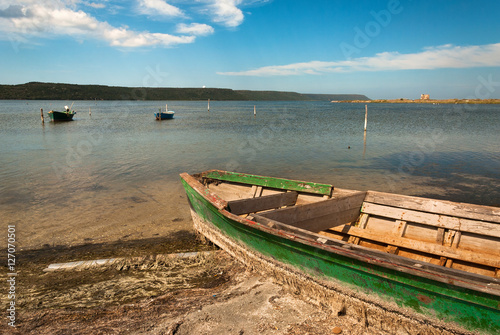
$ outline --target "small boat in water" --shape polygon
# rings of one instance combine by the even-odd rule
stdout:
[[[76,113],[75,111],[70,111],[70,108],[67,106],[65,106],[65,110],[61,112],[62,111],[54,111],[52,110],[48,112],[49,116],[52,121],[72,121],[73,117]]]
[[[167,112],[162,112],[154,113],[155,117],[156,120],[160,120],[173,119],[175,112],[173,111],[165,111]]]
[[[342,313],[353,313],[361,316],[366,324],[400,323],[408,333],[434,333],[439,332],[500,334],[500,208],[371,191],[361,191],[338,189],[331,185],[215,170],[192,175],[183,172],[180,176],[188,198],[195,229],[211,241],[244,263],[272,274],[276,279],[320,300]]]
[[[160,120],[173,119],[175,112],[173,111],[169,111],[168,108],[168,104],[166,104],[165,112],[162,112],[161,108],[160,108],[158,113],[154,113],[155,117],[156,120]]]

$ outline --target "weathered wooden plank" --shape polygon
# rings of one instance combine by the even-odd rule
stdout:
[[[252,185],[251,191],[252,195],[252,197],[255,197],[256,195],[257,190],[257,186],[256,185]]]
[[[459,231],[458,230],[454,236],[452,243],[451,247],[458,248],[458,243],[459,245],[461,237],[462,233]]]
[[[279,178],[269,177],[247,174],[215,170],[204,172],[202,177],[233,182],[255,185],[266,187],[296,191],[315,194],[330,195],[334,189],[333,185],[310,182],[297,181]]]
[[[475,220],[495,222],[500,224],[500,207],[495,207],[453,202],[449,201],[408,196],[372,191],[368,191],[365,201],[390,206],[404,208],[438,214]]]
[[[454,239],[453,247],[459,246],[457,247],[461,249],[473,251],[478,250],[485,253],[489,253],[498,255],[500,259],[500,244],[497,238],[488,237],[472,234],[462,233],[458,235],[458,232]],[[459,243],[458,245],[455,243]]]
[[[365,213],[361,213],[360,216],[359,221],[357,226],[360,228],[364,229],[366,227],[369,216],[369,215]]]
[[[358,217],[359,213],[359,208],[354,208],[343,211],[333,213],[329,213],[319,217],[315,217],[309,218],[305,220],[288,223],[293,226],[313,232],[317,233],[323,230],[342,225],[349,223],[353,221]],[[263,216],[266,216],[266,213],[262,213]]]
[[[457,233],[457,231],[453,230],[448,230],[448,231],[445,235],[445,240],[443,244],[444,245],[448,246],[452,246],[454,241],[455,236]]]
[[[436,238],[436,243],[437,243],[442,245],[444,240],[445,230],[444,228],[438,228],[438,230]]]
[[[400,220],[396,220],[396,224],[394,227],[393,233],[398,236],[401,237],[403,237],[406,231],[407,223],[406,221]]]
[[[217,185],[213,184],[208,185],[208,189],[212,192],[217,194],[218,196],[227,201],[237,200],[252,197],[252,193],[250,187],[247,185],[237,185],[226,183],[222,183]]]
[[[364,213],[412,222],[433,226],[440,228],[444,228],[484,235],[496,237],[500,238],[500,226],[499,224],[449,216],[423,212],[381,205],[368,202],[364,202],[361,211]]]
[[[228,204],[228,210],[232,213],[238,215],[251,213],[266,210],[278,208],[295,204],[298,194],[297,192],[286,192],[284,193],[264,196],[260,197],[229,201]]]
[[[386,252],[393,254],[397,254],[399,248],[395,246],[391,245],[388,245],[386,248]]]
[[[254,194],[254,197],[261,197],[263,192],[263,187],[261,186],[257,186],[256,191]]]
[[[386,234],[378,234],[373,232],[369,232],[364,229],[352,226],[346,226],[342,228],[331,228],[333,231],[346,233],[350,235],[379,242],[390,245],[435,255],[439,257],[445,257],[449,259],[458,259],[469,262],[495,267],[500,267],[500,260],[497,255],[484,254],[479,251],[475,252],[435,244],[426,242],[412,240]]]
[[[348,241],[348,243],[353,243],[351,244],[359,245],[360,241],[360,238],[355,236],[349,236]]]
[[[339,198],[334,198],[330,199],[288,208],[278,209],[274,211],[259,214],[262,216],[292,225],[298,227],[316,232],[329,228],[335,225],[342,224],[355,221],[359,215],[362,201],[366,192],[358,192]]]
[[[227,202],[216,194],[212,192],[198,181],[198,179],[186,173],[181,173],[180,176],[183,184],[188,184],[198,193],[208,201],[214,205],[218,209],[223,209],[227,207]]]

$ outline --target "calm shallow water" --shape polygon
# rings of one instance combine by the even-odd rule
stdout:
[[[368,189],[423,196],[488,205],[500,205],[500,105],[368,104],[368,132],[363,132],[365,104],[342,104],[323,102],[211,102],[209,113],[206,102],[169,102],[169,110],[176,110],[175,119],[161,122],[154,121],[153,113],[165,107],[164,102],[98,101],[75,101],[73,107],[77,112],[74,121],[65,123],[48,122],[47,112],[73,103],[66,101],[0,101],[0,207],[7,221],[19,223],[26,246],[45,230],[50,231],[44,239],[57,234],[57,243],[63,243],[66,234],[77,234],[74,230],[95,226],[87,235],[114,238],[101,227],[112,226],[126,235],[129,231],[121,226],[123,218],[107,217],[109,213],[128,208],[127,218],[136,214],[137,221],[153,208],[158,208],[158,214],[174,219],[188,209],[178,175],[182,172],[194,173],[210,169],[220,169],[330,183],[338,187],[363,190]],[[46,119],[44,126],[40,120],[40,108],[44,108]],[[76,227],[72,230],[53,228],[61,225]],[[190,224],[179,219],[179,230]],[[150,236],[159,232],[149,224]],[[257,115],[253,115],[255,104]]]

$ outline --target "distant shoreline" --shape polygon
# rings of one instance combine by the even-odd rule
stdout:
[[[444,100],[429,99],[425,100],[421,99],[377,99],[375,100],[363,100],[341,101],[333,101],[331,102],[348,103],[409,103],[432,104],[500,104],[500,99],[442,99]]]
[[[120,100],[143,101],[201,101],[210,99],[216,101],[298,101],[369,100],[365,95],[359,94],[312,94],[282,91],[258,91],[203,87],[193,88],[169,87],[125,87],[98,85],[84,85],[57,83],[30,82],[25,84],[15,85],[0,85],[0,100]]]

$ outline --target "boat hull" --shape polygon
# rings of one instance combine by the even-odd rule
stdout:
[[[168,112],[154,113],[156,121],[157,120],[162,120],[173,119],[175,113],[171,111]]]
[[[242,261],[253,266],[257,263],[260,268],[271,272],[288,284],[297,283],[301,288],[314,286],[309,290],[316,293],[324,290],[329,293],[317,294],[319,299],[329,297],[329,304],[340,310],[346,300],[366,317],[376,319],[365,322],[388,320],[396,318],[417,321],[415,333],[427,327],[457,331],[479,331],[492,334],[500,331],[500,300],[497,296],[414,275],[389,266],[382,266],[380,260],[368,254],[363,258],[341,244],[326,246],[314,240],[277,230],[233,214],[226,210],[224,201],[194,182],[189,176],[181,175],[183,184],[190,203],[195,229],[212,241]],[[414,323],[409,321],[405,327],[414,327]],[[367,308],[371,310],[370,317],[366,313]]]
[[[51,111],[48,113],[51,120],[54,121],[71,121],[73,120],[73,116],[77,113],[73,112],[65,112]]]

